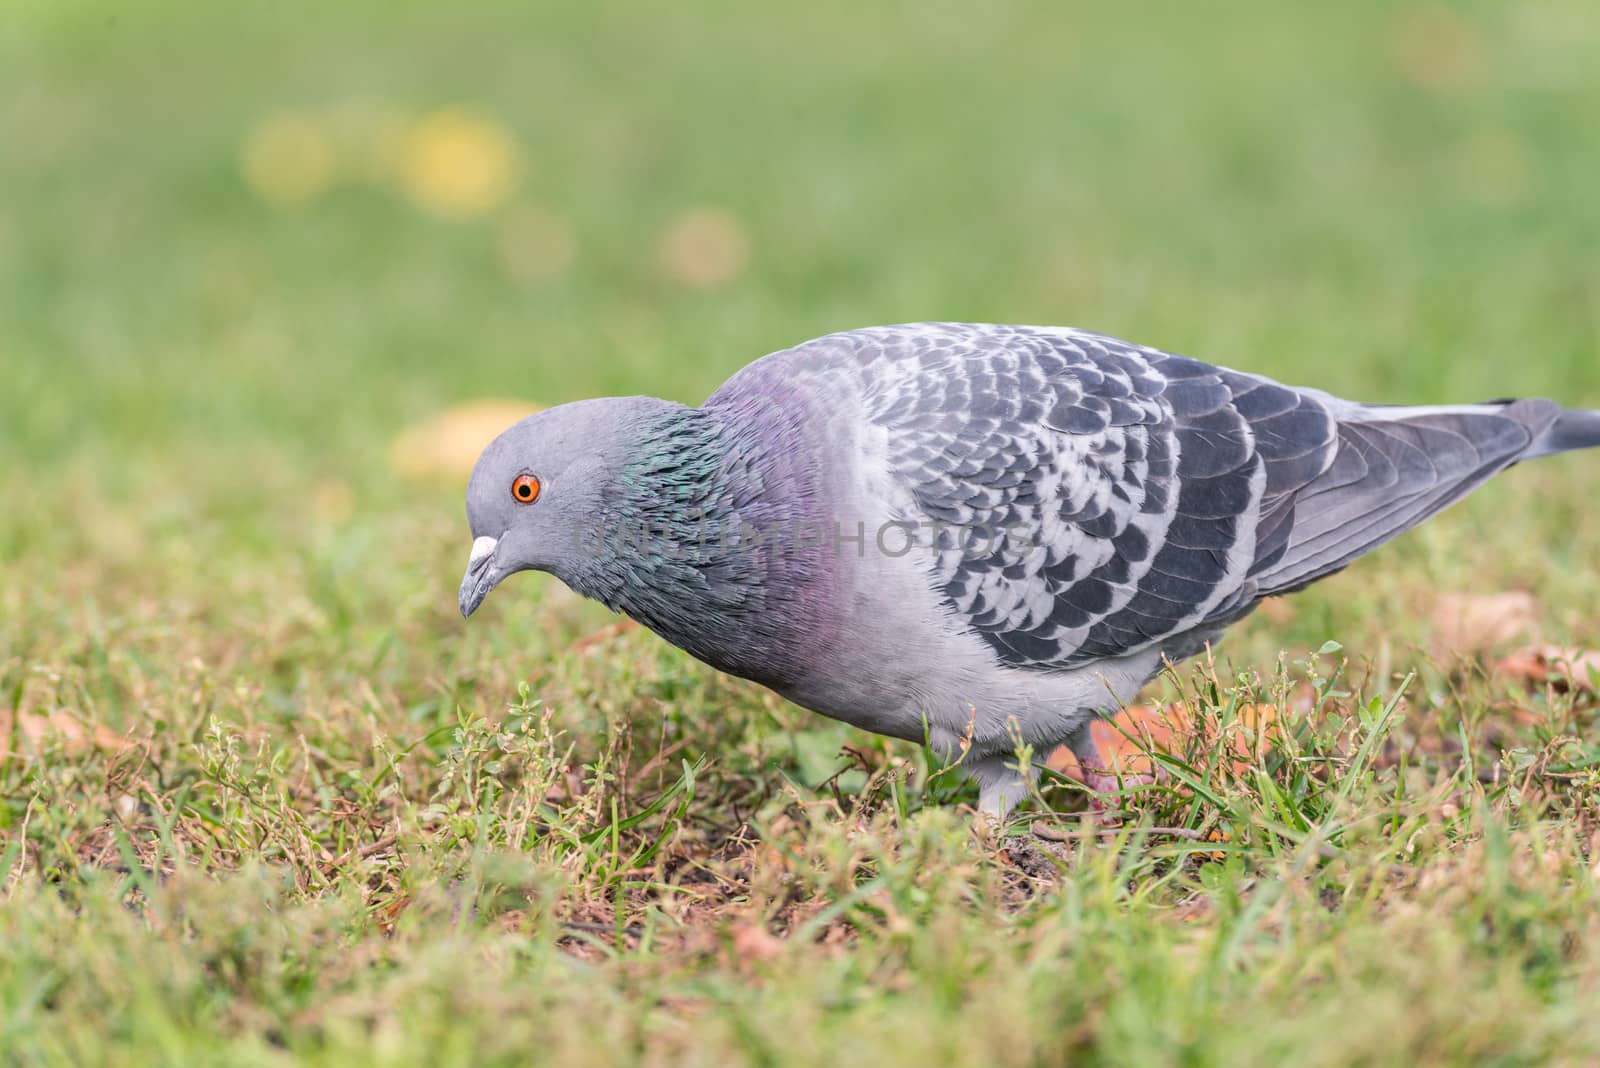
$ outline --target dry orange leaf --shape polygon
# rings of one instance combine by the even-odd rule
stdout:
[[[1097,719],[1091,725],[1091,735],[1108,770],[1125,778],[1155,775],[1157,770],[1145,750],[1152,749],[1179,752],[1183,750],[1182,736],[1195,729],[1186,706],[1181,702],[1166,706],[1128,706],[1109,720]],[[1233,732],[1229,745],[1234,771],[1241,772],[1263,757],[1273,738],[1277,711],[1275,705],[1246,705],[1240,709],[1238,722],[1245,730]],[[1047,761],[1050,768],[1081,782],[1084,778],[1081,766],[1069,748],[1063,746]]]
[[[1521,649],[1498,662],[1495,667],[1496,673],[1541,685],[1548,683],[1563,691],[1570,689],[1590,695],[1597,694],[1595,679],[1600,673],[1600,651],[1565,649],[1556,646],[1546,645]]]
[[[92,748],[118,750],[130,744],[128,739],[103,725],[84,723],[68,713],[59,713],[49,716],[0,708],[0,762],[14,754],[20,759],[29,759],[38,756],[52,735],[58,735],[69,752],[82,752]]]
[[[783,951],[783,942],[762,926],[748,923],[740,923],[732,930],[732,945],[737,958],[742,962],[766,962],[779,957]]]

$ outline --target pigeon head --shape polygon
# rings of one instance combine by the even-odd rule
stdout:
[[[550,572],[568,583],[582,562],[584,540],[603,518],[606,489],[628,457],[635,428],[650,421],[670,403],[645,396],[578,401],[539,412],[508,428],[487,447],[475,465],[466,494],[466,506],[473,542],[458,601],[464,617],[470,616],[499,583],[514,573],[531,570]]]

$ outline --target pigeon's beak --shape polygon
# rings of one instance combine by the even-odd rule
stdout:
[[[462,615],[467,619],[477,609],[498,580],[497,570],[494,565],[494,555],[498,539],[486,536],[477,538],[473,543],[469,557],[468,566],[459,591],[459,604]]]

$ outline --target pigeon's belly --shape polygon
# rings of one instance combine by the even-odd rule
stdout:
[[[969,744],[979,755],[1013,750],[1017,734],[1032,745],[1057,745],[1097,712],[1130,700],[1161,666],[1158,650],[1073,670],[1053,671],[1007,665],[955,615],[935,591],[928,559],[913,553],[896,556],[873,551],[870,535],[866,553],[839,553],[842,596],[834,625],[814,638],[816,670],[778,692],[803,707],[877,733],[930,744],[953,757]]]
[[[820,499],[832,502],[828,514],[817,518],[829,537],[827,609],[811,623],[810,632],[793,634],[792,652],[801,652],[804,667],[782,683],[757,679],[798,705],[864,729],[917,742],[925,741],[954,756],[968,743],[980,754],[1013,750],[1017,730],[1028,742],[1048,746],[1062,741],[1095,712],[1131,698],[1160,666],[1156,650],[1067,671],[1007,665],[942,595],[930,535],[905,485],[894,479],[884,461],[886,442],[882,429],[861,427],[848,420],[849,404],[817,405],[820,437],[834,446],[816,453],[832,460],[818,466]]]

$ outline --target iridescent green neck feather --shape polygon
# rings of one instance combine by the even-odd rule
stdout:
[[[622,436],[614,475],[604,495],[604,512],[580,541],[579,564],[569,583],[579,592],[631,616],[695,656],[727,672],[779,687],[803,673],[808,634],[814,630],[822,598],[817,517],[804,513],[815,503],[814,471],[780,429],[751,421],[734,412],[672,407],[651,415]]]

